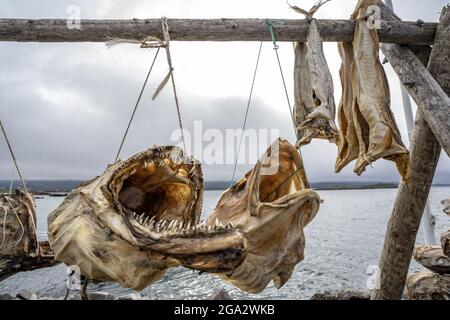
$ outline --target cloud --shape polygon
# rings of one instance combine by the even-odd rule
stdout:
[[[26,179],[90,178],[101,173],[113,159],[154,53],[131,45],[122,45],[107,49],[102,43],[4,43],[0,44],[0,117],[4,121]],[[195,121],[202,121],[204,130],[215,128],[224,133],[226,129],[239,129],[242,125],[259,43],[247,43],[173,42],[172,52],[184,126],[192,132]],[[261,17],[298,18],[298,14],[288,9],[284,1],[236,1],[218,2],[194,0],[190,1],[55,1],[45,0],[38,2],[19,0],[2,1],[2,17],[43,18],[67,17],[67,7],[72,4],[80,6],[83,18],[177,17],[194,18],[233,17]],[[172,144],[171,135],[178,126],[172,93],[169,85],[155,102],[150,97],[168,70],[162,50],[123,150],[123,158],[155,144]],[[293,130],[276,60],[270,43],[265,43],[263,49],[247,126],[251,129],[279,129],[281,135],[294,142]],[[360,178],[352,174],[352,164],[338,176],[333,171],[337,148],[325,141],[315,141],[302,152],[310,181],[361,180],[393,181],[398,177],[393,163],[381,159]],[[406,19],[437,20],[444,0],[410,5],[410,1],[398,0],[395,4],[400,15]],[[404,137],[406,133],[398,80],[392,68],[386,67],[392,90],[392,107]],[[355,2],[334,0],[317,13],[319,18],[348,18]],[[340,61],[335,43],[326,43],[325,49],[329,65],[334,78],[336,102],[341,97],[338,73]],[[279,51],[288,87],[292,88],[293,49],[290,43],[280,43]],[[226,180],[231,178],[233,165],[204,165],[206,180]],[[0,179],[9,179],[13,174],[11,161],[3,140],[0,140]],[[450,175],[450,162],[444,154],[438,170],[437,180],[447,182]],[[237,177],[241,176],[250,166],[239,166]],[[310,0],[301,5],[307,7],[316,2]]]

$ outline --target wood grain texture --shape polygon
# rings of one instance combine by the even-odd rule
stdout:
[[[111,37],[136,40],[141,40],[150,35],[163,39],[160,19],[101,20],[81,20],[81,29],[68,29],[66,19],[0,19],[0,41],[41,42],[105,42]],[[172,40],[185,41],[271,41],[267,19],[169,19],[170,36]],[[437,24],[433,23],[417,24],[416,22],[382,21],[378,33],[382,42],[407,44],[426,45],[432,44],[436,30]],[[309,22],[303,19],[273,19],[275,35],[278,41],[299,42],[306,42]],[[351,41],[354,34],[355,22],[347,20],[317,20],[318,29],[324,41]]]
[[[372,292],[372,299],[400,299],[403,292],[417,234],[431,187],[441,150],[439,142],[429,125],[437,122],[429,121],[430,113],[441,112],[440,119],[444,119],[444,124],[450,124],[449,102],[438,104],[439,96],[445,101],[444,94],[448,98],[436,82],[437,81],[447,90],[450,83],[449,79],[440,75],[444,74],[440,70],[450,70],[450,62],[447,58],[450,54],[450,25],[450,12],[449,8],[444,8],[431,55],[429,61],[428,69],[431,74],[425,69],[429,48],[414,48],[421,58],[415,57],[411,48],[387,45],[383,45],[384,52],[395,68],[403,82],[421,106],[417,114],[410,149],[412,166],[410,184],[402,182],[399,188],[387,230],[379,264],[381,272],[380,288]],[[427,87],[428,90],[418,90],[418,87],[423,88]],[[435,76],[437,80],[430,79],[431,75]],[[440,90],[440,95],[432,90]],[[445,144],[445,138],[441,137],[441,141]],[[436,132],[440,133],[441,128],[437,128]]]

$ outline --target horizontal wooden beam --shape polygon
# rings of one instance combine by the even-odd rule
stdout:
[[[0,41],[39,42],[105,42],[111,37],[134,40],[140,40],[150,35],[162,38],[160,19],[104,20],[81,20],[81,30],[67,28],[67,19],[40,19],[36,20],[24,19],[0,19]],[[169,19],[170,35],[172,40],[183,41],[271,41],[267,19]],[[381,29],[378,30],[381,42],[389,43],[419,45],[432,45],[437,27],[437,23],[425,23],[394,21],[381,21]],[[317,20],[320,31],[324,41],[352,41],[354,32],[355,22],[347,20]],[[288,19],[286,20],[273,20],[275,34],[278,41],[306,41],[308,21],[296,19]]]

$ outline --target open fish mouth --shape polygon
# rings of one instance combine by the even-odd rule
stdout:
[[[66,264],[79,266],[82,274],[92,279],[120,282],[123,286],[139,290],[160,279],[168,268],[181,265],[196,270],[212,272],[225,272],[231,270],[241,263],[245,255],[246,241],[241,233],[230,225],[201,223],[200,218],[202,206],[203,178],[200,165],[195,159],[184,156],[181,149],[171,146],[157,146],[140,153],[128,159],[109,166],[103,174],[73,190],[56,210],[51,213],[48,219],[49,229],[49,239],[54,249],[56,258]]]
[[[203,180],[199,164],[192,160],[188,161],[173,149],[161,147],[158,151],[148,154],[142,153],[124,162],[114,171],[107,189],[111,192],[110,198],[114,205],[123,216],[133,234],[143,240],[159,240],[163,235],[176,234],[176,235],[194,231],[194,227],[199,223],[202,201],[202,186]]]
[[[200,165],[196,160],[186,158],[178,148],[166,147],[159,147],[150,155],[141,154],[126,161],[115,171],[108,186],[112,193],[112,199],[115,205],[121,212],[137,243],[159,253],[174,255],[182,260],[184,256],[190,256],[190,262],[194,255],[201,255],[217,253],[226,261],[230,260],[222,255],[240,255],[240,249],[243,241],[242,237],[230,224],[224,225],[217,221],[213,225],[200,223],[203,187],[203,180]],[[204,264],[199,262],[198,268],[202,269]],[[195,267],[189,262],[189,267]]]
[[[277,288],[282,287],[290,278],[296,264],[303,260],[304,256],[305,238],[303,229],[317,214],[321,201],[319,195],[310,189],[301,158],[295,147],[285,140],[278,139],[272,144],[253,169],[231,188],[224,192],[207,221],[212,224],[217,220],[223,223],[231,223],[241,232],[247,240],[247,254],[242,263],[235,268],[231,272],[219,274],[222,279],[245,291],[252,293],[257,293],[263,290],[272,279]],[[273,168],[278,168],[273,171],[266,167],[268,163]]]

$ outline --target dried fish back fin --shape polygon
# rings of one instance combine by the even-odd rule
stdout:
[[[299,134],[299,138],[298,145],[304,145],[309,144],[313,138],[329,140],[331,142],[336,143],[339,133],[334,120],[336,112],[334,97],[334,90],[332,78],[323,50],[323,43],[318,29],[316,20],[311,17],[322,5],[329,1],[322,1],[314,7],[309,12],[300,8],[291,6],[294,10],[302,14],[306,15],[310,23],[308,31],[307,42],[303,44],[297,44],[295,49],[296,61],[296,66],[294,70],[294,83],[296,102],[296,115],[301,115],[295,117]]]
[[[338,119],[340,130],[338,148],[338,154],[335,166],[336,173],[338,173],[348,164],[352,161],[358,158],[359,152],[359,144],[353,114],[353,107],[354,97],[352,85],[352,76],[351,76],[353,61],[353,44],[351,42],[337,43],[342,62],[341,67],[339,71],[342,89],[342,95],[338,110]]]
[[[381,158],[396,162],[398,171],[406,182],[409,178],[409,153],[401,139],[400,133],[390,108],[390,91],[386,75],[379,59],[379,41],[377,31],[368,27],[365,19],[357,20],[354,39],[354,63],[352,69],[352,75],[353,87],[356,98],[353,109],[355,122],[360,143],[359,156],[354,170],[358,175],[362,174],[367,166]],[[364,130],[368,128],[368,134]]]

